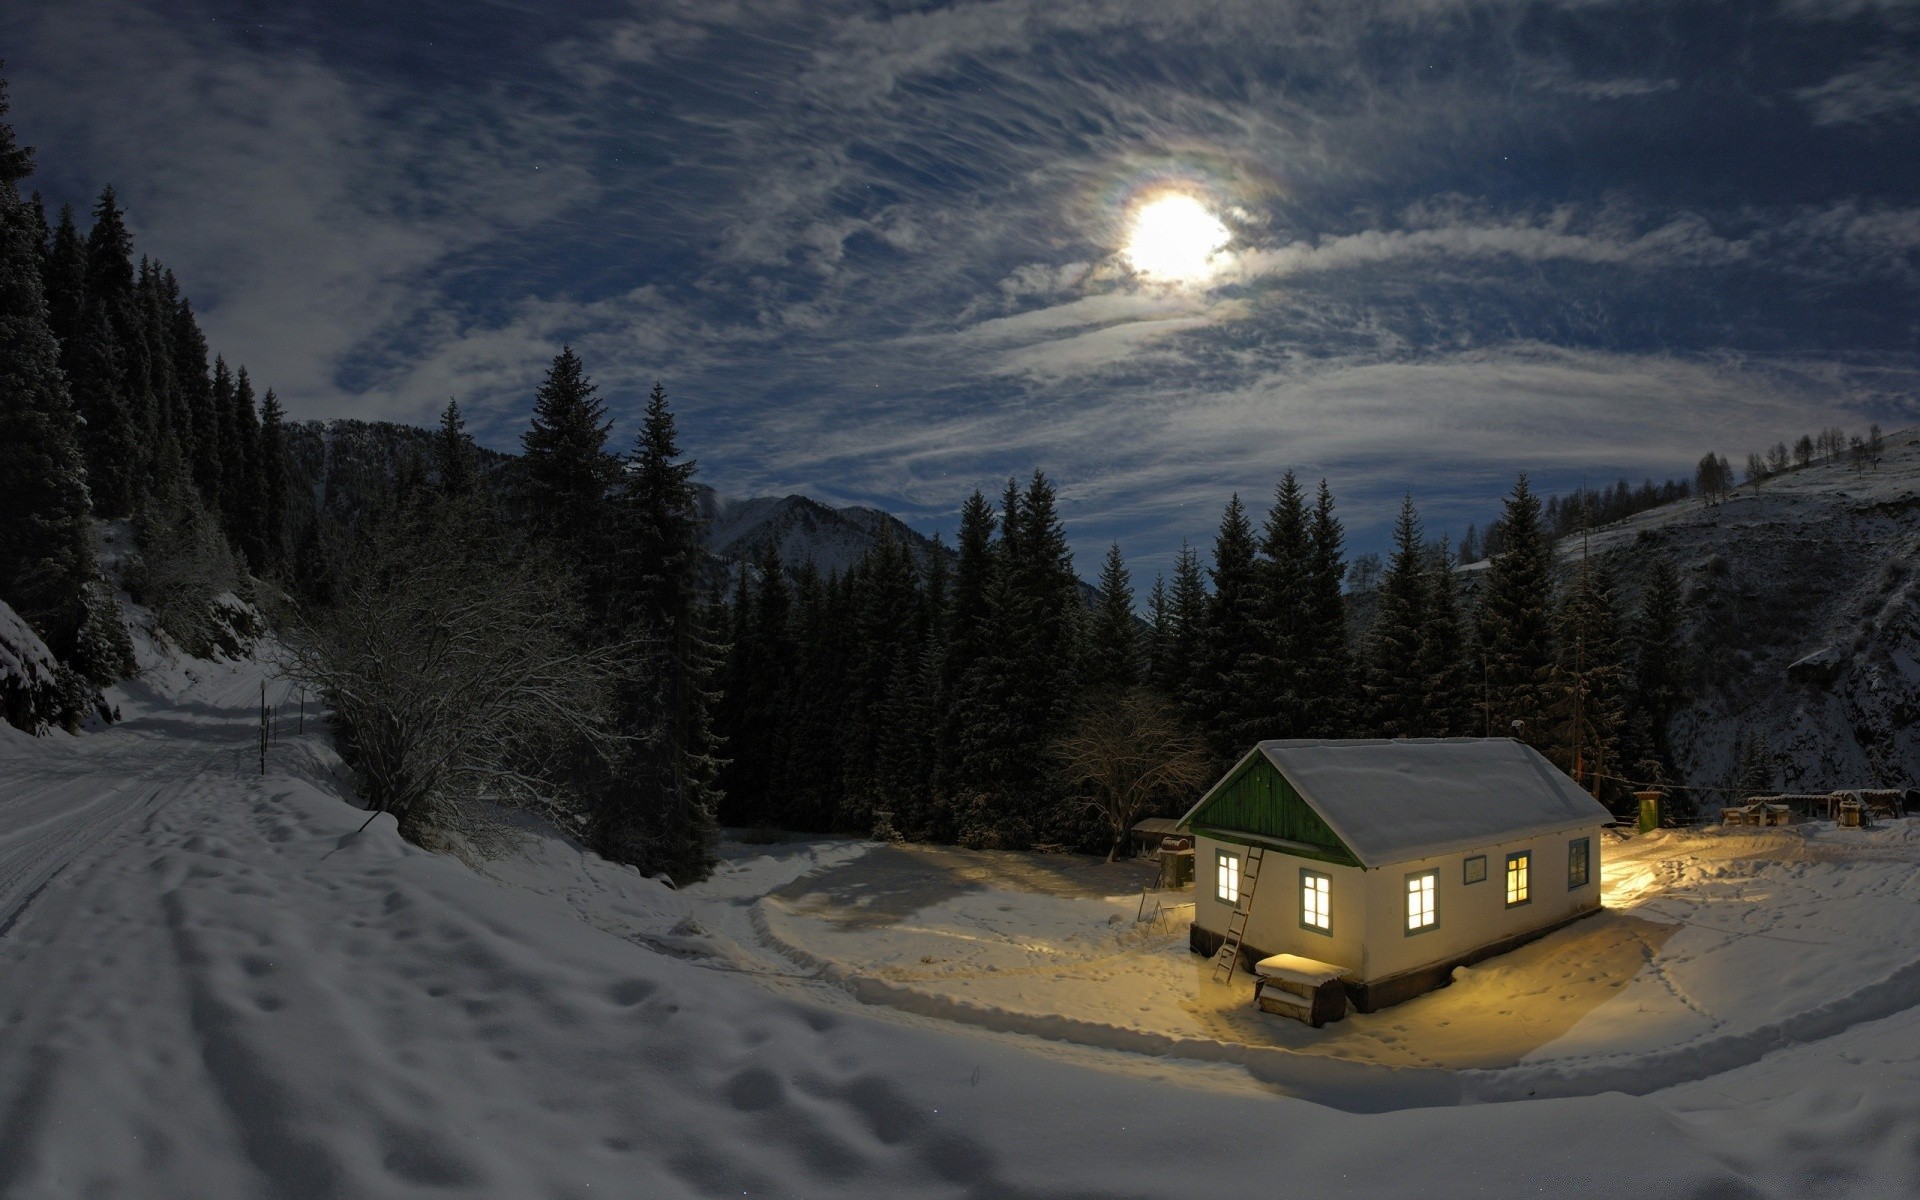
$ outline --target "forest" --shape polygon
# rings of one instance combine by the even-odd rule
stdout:
[[[1298,737],[1497,735],[1526,739],[1606,800],[1673,775],[1665,728],[1687,697],[1677,571],[1660,562],[1630,612],[1602,563],[1555,569],[1555,537],[1676,493],[1674,485],[1541,500],[1521,475],[1484,541],[1499,552],[1472,572],[1443,540],[1428,540],[1410,496],[1396,521],[1393,549],[1359,621],[1332,489],[1284,474],[1263,514],[1229,497],[1207,555],[1184,547],[1172,575],[1138,591],[1118,545],[1108,550],[1089,598],[1045,472],[961,502],[955,546],[919,551],[885,535],[853,569],[823,577],[806,562],[716,563],[702,547],[695,478],[663,387],[654,386],[630,449],[611,448],[608,410],[579,355],[563,347],[534,398],[517,456],[480,450],[452,400],[437,431],[393,439],[377,477],[324,497],[325,434],[287,423],[276,396],[209,348],[179,280],[136,249],[116,193],[102,189],[86,220],[18,193],[32,160],[0,120],[0,436],[11,451],[0,465],[0,593],[58,665],[40,692],[9,691],[8,719],[34,729],[108,718],[98,688],[133,669],[113,590],[122,586],[183,649],[232,652],[272,625],[285,671],[323,695],[366,802],[418,842],[484,850],[499,806],[534,807],[610,858],[683,882],[705,873],[720,824],[920,839],[982,847],[1112,850],[1139,816],[1176,812],[1258,739]],[[93,523],[125,521],[136,546],[119,579],[102,574]]]

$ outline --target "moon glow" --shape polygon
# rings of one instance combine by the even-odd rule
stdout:
[[[1193,196],[1177,194],[1161,197],[1142,206],[1136,213],[1124,254],[1137,273],[1167,282],[1192,282],[1208,278],[1217,267],[1213,257],[1230,241],[1230,231]]]

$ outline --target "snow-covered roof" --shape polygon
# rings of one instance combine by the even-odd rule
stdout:
[[[1365,867],[1376,867],[1610,822],[1612,814],[1536,751],[1513,739],[1448,738],[1434,739],[1271,740],[1259,743],[1256,750],[1276,767]]]

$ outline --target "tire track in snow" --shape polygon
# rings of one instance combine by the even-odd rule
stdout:
[[[0,937],[5,937],[36,897],[70,863],[136,812],[170,791],[177,795],[183,782],[174,772],[180,765],[199,756],[192,753],[176,753],[131,775],[122,783],[78,802],[66,813],[36,822],[28,833],[0,843]],[[84,788],[98,780],[98,775],[81,775],[69,784]],[[189,778],[197,778],[203,771],[196,769]]]

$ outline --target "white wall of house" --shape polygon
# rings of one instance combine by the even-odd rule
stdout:
[[[1369,885],[1363,870],[1300,857],[1269,848],[1265,855],[1245,936],[1245,944],[1270,954],[1290,953],[1344,967],[1357,973],[1364,968],[1364,940],[1368,926]],[[1243,869],[1248,847],[1202,836],[1196,837],[1196,923],[1215,934],[1224,934],[1234,905],[1219,899],[1219,855],[1236,857]],[[1329,932],[1302,926],[1303,869],[1327,876]]]
[[[1421,859],[1369,871],[1365,969],[1369,981],[1461,956],[1484,945],[1557,923],[1600,904],[1601,826],[1595,825],[1459,853]],[[1437,924],[1422,932],[1409,932],[1407,918],[1408,877],[1431,871],[1435,873]],[[1526,898],[1522,903],[1508,904],[1507,856],[1522,852],[1529,853]],[[1569,846],[1577,839],[1585,839],[1589,855],[1586,884],[1569,888]],[[1486,879],[1470,884],[1465,882],[1467,860],[1485,855]]]
[[[1348,968],[1355,982],[1368,982],[1466,954],[1488,944],[1559,922],[1600,904],[1601,826],[1597,825],[1369,870],[1339,866],[1267,849],[1244,942],[1267,953],[1293,953]],[[1212,933],[1224,935],[1234,905],[1220,898],[1221,855],[1233,857],[1243,874],[1247,847],[1200,835],[1196,839],[1195,923]],[[1302,869],[1328,876],[1331,931],[1325,934],[1302,926]],[[1415,934],[1407,931],[1407,877],[1434,871],[1436,925]],[[1529,852],[1526,902],[1508,905],[1507,856]],[[1569,845],[1586,838],[1589,858],[1586,884],[1569,888]],[[1483,856],[1487,862],[1484,881],[1465,883],[1466,860]]]

